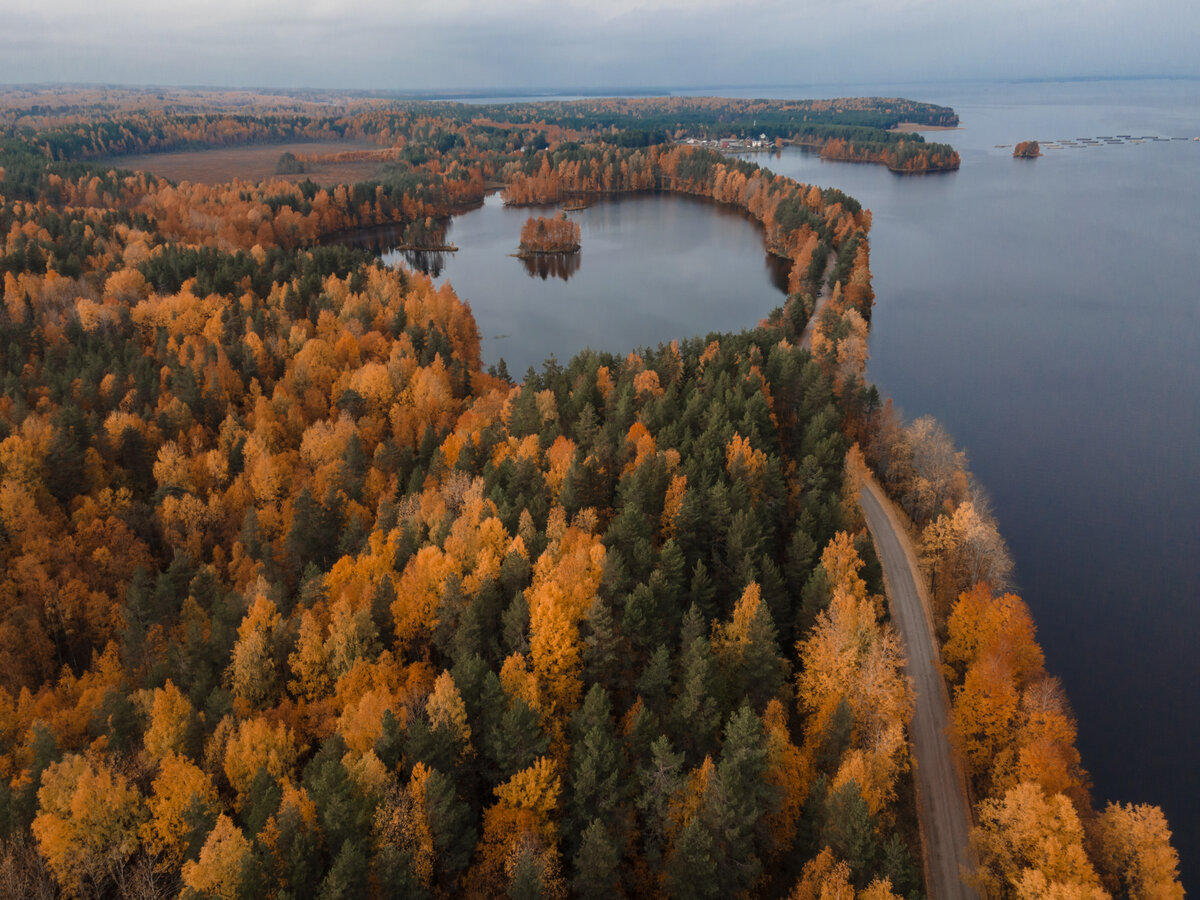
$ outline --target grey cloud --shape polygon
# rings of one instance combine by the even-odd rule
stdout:
[[[1060,0],[1056,4],[1037,0],[764,0],[736,3],[731,0],[612,0],[602,6],[580,0],[512,0],[503,4],[470,0],[414,4],[367,0],[348,10],[332,0],[225,0],[183,7],[144,0],[115,0],[102,4],[70,2],[23,4],[6,12],[0,82],[84,80],[94,82],[427,89],[448,86],[669,86],[1117,74],[1200,74],[1188,37],[1200,31],[1200,11],[1181,0]]]

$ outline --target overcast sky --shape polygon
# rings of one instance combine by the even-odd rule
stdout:
[[[705,0],[505,0],[501,3],[467,0],[191,0],[0,0],[0,83],[67,82],[176,85],[353,88],[405,90],[476,87],[683,87],[1097,76],[1200,75],[1200,4],[1193,0]]]

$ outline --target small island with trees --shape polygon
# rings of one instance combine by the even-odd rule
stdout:
[[[1013,153],[1013,158],[1028,159],[1035,159],[1042,155],[1038,141],[1034,140],[1021,142],[1015,145]]]
[[[516,256],[524,258],[554,254],[571,254],[580,251],[580,229],[578,224],[567,218],[565,213],[556,218],[549,218],[541,216],[528,218],[521,231],[519,251]]]

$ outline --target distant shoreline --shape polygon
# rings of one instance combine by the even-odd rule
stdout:
[[[961,130],[961,126],[948,126],[932,125],[910,122],[901,122],[887,130],[894,132],[913,133],[928,131],[952,131]]]

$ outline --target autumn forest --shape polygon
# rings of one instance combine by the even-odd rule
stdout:
[[[1045,669],[1031,614],[1013,590],[1008,553],[960,451],[932,419],[904,423],[864,378],[872,305],[868,210],[839,190],[801,184],[685,139],[766,134],[827,155],[924,173],[958,166],[953,148],[891,130],[902,122],[955,125],[954,111],[896,99],[779,102],[676,98],[466,106],[385,98],[78,91],[0,94],[0,560],[0,895],[18,897],[668,897],[919,898],[926,890],[907,732],[913,700],[873,544],[856,497],[863,478],[876,477],[903,510],[923,556],[953,709],[950,740],[964,763],[975,811],[973,883],[993,897],[1182,897],[1167,823],[1156,806],[1093,803],[1066,696]],[[411,247],[441,247],[447,222],[494,190],[519,207],[660,190],[740,209],[789,268],[787,301],[754,313],[745,331],[585,353],[513,379],[485,363],[472,310],[450,288],[329,240],[352,229],[392,225]],[[309,144],[266,179],[170,180],[122,156],[279,145]],[[578,249],[580,228],[556,212],[512,239],[530,254]],[[319,178],[323,164],[362,169],[354,183]]]

